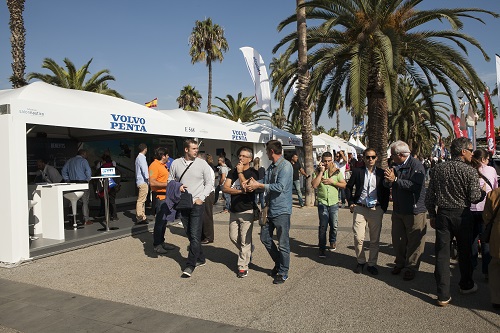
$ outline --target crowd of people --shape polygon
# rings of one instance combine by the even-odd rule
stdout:
[[[218,168],[213,167],[213,158],[207,154],[198,154],[198,143],[190,138],[184,142],[184,156],[174,160],[169,169],[165,167],[168,152],[156,150],[155,157],[162,167],[162,176],[150,167],[145,173],[145,145],[141,145],[136,162],[137,184],[140,193],[137,204],[137,223],[147,223],[144,211],[145,184],[164,188],[165,200],[158,196],[154,233],[154,251],[164,255],[174,247],[165,242],[166,223],[179,214],[189,242],[189,254],[181,277],[191,277],[196,267],[206,264],[202,244],[213,243],[213,219],[211,206],[218,200],[219,189],[223,191],[229,224],[229,238],[238,250],[236,277],[241,278],[247,277],[254,247],[252,236],[254,223],[265,209],[268,218],[261,224],[260,240],[275,264],[270,270],[274,284],[282,284],[288,279],[290,266],[290,245],[289,234],[292,209],[292,190],[296,190],[301,208],[304,204],[297,175],[302,174],[316,191],[318,218],[318,237],[319,257],[324,258],[337,247],[338,210],[345,205],[352,212],[352,225],[355,256],[354,273],[361,274],[364,270],[373,275],[379,274],[377,264],[383,215],[387,212],[392,196],[391,233],[395,262],[391,274],[396,275],[402,274],[404,280],[409,281],[417,277],[424,248],[428,222],[436,231],[435,250],[435,277],[437,292],[437,305],[446,306],[451,302],[450,283],[450,264],[452,240],[456,239],[460,274],[459,291],[463,294],[474,293],[478,288],[473,279],[473,272],[481,257],[481,271],[489,282],[492,303],[495,308],[500,308],[500,228],[497,213],[500,203],[500,190],[495,169],[488,165],[489,153],[482,149],[473,151],[470,139],[460,138],[453,141],[450,148],[451,159],[427,168],[420,159],[412,156],[409,146],[403,141],[391,143],[390,167],[385,170],[377,166],[379,157],[374,149],[367,148],[358,161],[350,154],[325,152],[321,156],[312,175],[307,175],[295,154],[289,162],[284,157],[280,141],[272,140],[266,144],[266,153],[271,165],[265,170],[250,148],[239,148],[237,165],[229,168],[226,156],[218,156]],[[190,194],[191,206],[176,209],[186,194]],[[490,240],[481,239],[488,224],[493,226]],[[366,229],[369,234],[370,244],[366,255],[363,245]]]

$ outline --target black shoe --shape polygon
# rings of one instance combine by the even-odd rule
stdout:
[[[270,276],[274,278],[275,277],[278,275],[278,269],[275,267],[271,270],[270,275]]]
[[[288,278],[288,276],[287,275],[283,275],[277,274],[274,279],[273,284],[283,284]]]
[[[354,273],[358,274],[362,273],[363,269],[365,264],[360,264],[358,263],[356,267],[353,271],[354,271]]]
[[[367,271],[373,275],[377,275],[379,274],[378,269],[374,266],[368,266],[367,269]]]
[[[199,243],[204,244],[209,244],[214,242],[208,239],[204,239]]]
[[[148,221],[146,218],[145,220],[139,221],[134,224],[136,225],[148,225]]]
[[[325,250],[320,250],[319,253],[319,258],[326,258],[326,255]]]
[[[195,267],[201,267],[206,265],[206,261],[197,261]]]
[[[193,267],[187,266],[183,271],[182,275],[180,276],[183,278],[190,278],[192,275],[194,271],[194,268]]]

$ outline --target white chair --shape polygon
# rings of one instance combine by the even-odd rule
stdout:
[[[30,212],[34,205],[35,206],[38,202],[38,200],[28,200],[28,213]],[[29,235],[30,240],[35,240],[39,238],[34,236]],[[36,224],[34,223],[32,224],[30,224],[30,226],[34,226]]]
[[[82,191],[75,191],[73,192],[68,192],[63,194],[63,197],[67,199],[71,202],[73,219],[74,220],[73,227],[74,230],[77,230],[77,224],[76,220],[77,212],[77,203],[79,199],[83,196],[84,192]]]

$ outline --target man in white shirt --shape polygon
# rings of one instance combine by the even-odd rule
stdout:
[[[62,181],[62,177],[58,170],[52,166],[46,164],[45,160],[41,159],[37,160],[37,167],[36,178],[35,182],[55,183],[59,183]]]

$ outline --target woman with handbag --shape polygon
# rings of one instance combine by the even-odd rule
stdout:
[[[483,213],[483,219],[486,226],[483,236],[485,242],[489,241],[489,245],[491,260],[488,267],[489,277],[488,281],[490,290],[490,294],[492,306],[496,309],[500,309],[500,226],[498,210],[500,206],[500,190],[498,188],[488,193]],[[489,236],[489,240],[485,239]],[[485,234],[489,231],[487,235]]]
[[[484,275],[486,280],[488,280],[488,266],[491,259],[490,255],[489,244],[480,242],[480,237],[483,230],[483,224],[482,213],[484,209],[486,198],[484,200],[476,204],[472,204],[470,209],[474,220],[473,231],[473,237],[474,241],[472,245],[472,253],[473,267],[476,267],[478,263],[478,258],[479,250],[481,251],[482,265],[482,272]],[[488,165],[490,155],[489,152],[484,149],[478,149],[474,151],[471,163],[472,166],[477,169],[479,177],[479,185],[487,194],[498,187],[497,173],[494,168]]]

